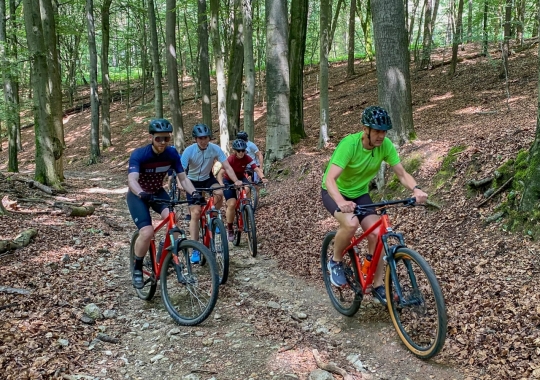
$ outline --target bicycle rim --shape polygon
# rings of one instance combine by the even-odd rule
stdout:
[[[256,227],[254,213],[253,208],[249,205],[244,206],[244,227],[247,233],[248,245],[251,254],[254,258],[257,254],[257,244]]]
[[[409,248],[399,248],[394,255],[398,286],[393,282],[391,264],[387,268],[385,281],[386,295],[394,295],[387,298],[390,315],[395,328],[400,338],[409,350],[422,359],[429,359],[438,353],[444,345],[447,329],[447,317],[443,295],[435,275],[429,265],[421,255]],[[396,293],[399,285],[403,296],[402,303]]]
[[[212,252],[214,255],[217,267],[220,284],[225,284],[228,278],[229,266],[229,250],[227,236],[224,224],[222,220],[215,218],[211,220],[212,225],[211,229],[212,233],[212,237],[210,243]],[[216,233],[216,227],[220,231]]]
[[[160,278],[161,282],[161,293],[165,307],[175,322],[181,325],[190,326],[197,325],[203,322],[212,312],[218,297],[219,281],[215,261],[208,249],[198,242],[190,240],[185,240],[178,243],[178,263],[173,262],[174,254],[169,252],[165,260]],[[206,265],[192,264],[189,259],[192,250],[198,250],[206,259]]]
[[[144,259],[143,264],[143,275],[144,287],[141,289],[135,289],[136,293],[139,298],[147,301],[151,300],[154,296],[157,288],[157,283],[155,278],[155,274],[154,267],[151,257],[151,250],[150,248]],[[130,273],[130,279],[133,273],[133,269],[135,258],[135,253],[134,251],[135,243],[139,235],[139,231],[135,231],[132,236],[130,246],[130,263],[129,267]]]
[[[354,260],[354,252],[348,252],[343,258],[344,269],[347,280],[347,284],[341,287],[338,287],[332,284],[330,278],[330,272],[328,269],[328,261],[332,258],[334,250],[334,240],[336,232],[332,231],[327,234],[324,239],[321,252],[321,269],[326,289],[333,306],[342,314],[348,316],[352,316],[358,311],[363,297],[357,269]]]

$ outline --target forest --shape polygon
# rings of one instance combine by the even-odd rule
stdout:
[[[190,1],[154,0],[102,1],[0,0],[0,66],[3,84],[0,99],[0,191],[2,195],[0,223],[0,367],[6,379],[65,378],[307,379],[322,361],[333,362],[354,379],[511,379],[540,378],[539,286],[540,142],[538,86],[540,1],[519,0],[344,0]],[[264,170],[270,181],[262,195],[257,220],[260,255],[252,259],[243,245],[231,251],[231,281],[220,289],[219,303],[211,319],[196,328],[176,328],[159,301],[145,303],[134,296],[128,271],[129,238],[135,228],[125,205],[127,161],[132,150],[146,143],[149,120],[166,117],[174,127],[172,143],[180,153],[191,143],[191,126],[201,122],[212,128],[214,141],[227,155],[238,131],[246,131],[264,154]],[[443,291],[448,315],[446,342],[440,354],[426,362],[416,358],[401,345],[387,312],[366,298],[357,316],[346,318],[334,311],[323,286],[319,258],[324,235],[337,226],[320,202],[321,179],[332,152],[342,138],[361,129],[361,110],[375,103],[387,109],[395,125],[389,136],[407,169],[430,195],[426,210],[391,210],[390,219],[432,266]],[[384,167],[371,187],[373,199],[389,199],[410,196]],[[108,313],[91,325],[83,321],[83,310],[92,303]],[[82,205],[93,210],[83,218],[74,216],[73,209]],[[110,341],[98,340],[107,333]]]

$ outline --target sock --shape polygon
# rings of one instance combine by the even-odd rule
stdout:
[[[140,270],[142,271],[143,266],[143,262],[144,258],[135,257],[134,270]]]
[[[233,223],[227,223],[227,227],[229,231],[232,231],[233,229]]]

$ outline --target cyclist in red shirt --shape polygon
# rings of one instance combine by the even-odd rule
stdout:
[[[238,178],[242,180],[245,183],[250,183],[244,175],[246,168],[251,168],[254,172],[258,174],[260,179],[265,183],[268,181],[264,176],[264,174],[261,169],[257,166],[253,159],[246,154],[247,145],[246,142],[240,139],[237,139],[233,141],[232,147],[235,152],[227,158],[227,160]],[[226,201],[226,207],[227,235],[229,242],[234,240],[233,224],[235,215],[236,200],[237,194],[235,189],[224,190],[224,194]],[[230,185],[234,184],[223,168],[218,172],[218,181],[223,185]]]

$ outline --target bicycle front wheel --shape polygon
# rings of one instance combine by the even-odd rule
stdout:
[[[186,326],[200,325],[211,313],[218,299],[219,280],[215,261],[210,251],[201,243],[191,240],[184,240],[178,243],[178,256],[171,252],[166,256],[160,276],[162,296],[166,309],[176,323]],[[191,254],[196,249],[205,259],[205,265],[191,263],[190,258]]]
[[[429,359],[438,353],[444,345],[447,329],[447,317],[443,295],[435,275],[429,265],[421,255],[415,251],[408,248],[399,248],[394,255],[393,261],[389,262],[386,272],[385,283],[389,311],[395,328],[400,338],[408,349],[421,359]],[[401,300],[398,294],[402,295]]]
[[[246,231],[248,240],[248,247],[253,258],[257,255],[257,244],[256,227],[254,213],[253,209],[250,204],[246,204],[243,210],[244,230]]]
[[[325,236],[322,247],[320,260],[322,273],[326,289],[333,306],[342,314],[348,316],[352,316],[357,312],[360,307],[361,302],[363,298],[363,293],[358,275],[359,271],[355,264],[353,251],[349,251],[346,255],[343,256],[342,262],[344,266],[344,270],[347,281],[346,285],[339,287],[332,284],[330,278],[330,272],[328,269],[328,261],[332,258],[334,251],[334,240],[336,232],[332,231]]]
[[[223,221],[217,218],[213,218],[211,221],[211,234],[210,247],[214,255],[217,266],[220,284],[225,284],[228,278],[229,266],[229,249],[226,231]]]
[[[144,287],[141,289],[135,289],[138,297],[143,300],[149,301],[154,297],[157,287],[153,262],[151,256],[151,250],[150,248],[143,261],[143,275]],[[129,258],[130,262],[130,278],[132,274],[135,261],[135,244],[137,239],[139,235],[139,231],[135,231],[132,236],[130,246],[130,254]]]
[[[251,202],[253,208],[253,212],[255,213],[257,209],[259,200],[259,195],[257,189],[257,187],[253,185],[249,185],[250,192],[250,196]]]

